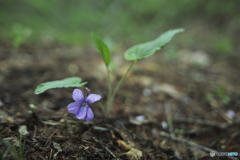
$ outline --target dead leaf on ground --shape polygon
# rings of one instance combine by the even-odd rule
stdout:
[[[118,139],[117,142],[120,148],[128,152],[122,154],[125,155],[131,160],[137,160],[141,158],[143,154],[142,151],[137,149],[130,146],[125,142],[121,140]]]
[[[176,89],[173,85],[169,84],[154,84],[153,87],[153,92],[157,93],[161,93],[161,92],[166,94],[172,97],[173,98],[180,100],[185,97],[185,94]]]

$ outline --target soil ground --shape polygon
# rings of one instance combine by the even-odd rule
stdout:
[[[74,88],[60,89],[52,89],[38,95],[34,94],[35,87],[44,82],[77,76],[88,82],[87,87],[91,89],[92,93],[100,94],[102,98],[100,102],[105,106],[107,98],[107,83],[105,67],[99,55],[91,48],[84,51],[80,48],[62,47],[57,46],[45,48],[22,47],[17,51],[1,46],[0,52],[0,132],[3,143],[1,143],[1,155],[8,153],[3,159],[14,159],[10,146],[14,146],[19,154],[19,128],[25,125],[28,133],[21,140],[25,142],[24,153],[24,159],[70,159],[86,160],[115,159],[142,159],[147,160],[164,159],[197,159],[201,160],[210,159],[229,159],[237,157],[210,157],[210,151],[225,152],[238,152],[240,148],[240,134],[239,130],[240,118],[240,80],[239,65],[233,63],[234,57],[227,59],[215,59],[210,56],[211,62],[203,67],[194,65],[187,58],[166,61],[163,56],[159,53],[137,63],[133,70],[126,78],[115,99],[111,115],[105,116],[98,103],[91,104],[95,117],[93,121],[78,120],[73,114],[68,114],[67,105],[73,101],[72,92]],[[124,61],[123,56],[115,54],[112,59],[116,64],[112,77],[114,86],[126,70],[130,63]],[[34,104],[38,109],[30,109],[29,104]],[[85,92],[83,87],[79,89]]]

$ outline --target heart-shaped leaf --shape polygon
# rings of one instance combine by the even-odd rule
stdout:
[[[111,55],[108,47],[95,33],[91,33],[92,39],[97,50],[99,52],[103,59],[106,65],[107,66],[108,66],[111,60]]]
[[[149,42],[144,43],[136,45],[130,48],[124,53],[124,57],[127,61],[138,60],[148,57],[155,53],[155,51],[159,50],[160,49],[170,41],[174,36],[176,34],[184,31],[184,29],[173,29],[175,30],[170,30],[164,33],[154,40],[153,40]]]
[[[76,87],[80,87],[86,84],[87,84],[87,82],[79,83],[81,82],[81,78],[77,77],[69,77],[71,78],[66,78],[61,80],[46,82],[41,84],[36,88],[35,93],[35,94],[39,94],[49,89],[58,88]]]

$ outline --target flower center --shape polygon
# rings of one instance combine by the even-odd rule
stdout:
[[[87,105],[88,107],[87,102],[83,102],[82,105],[82,107],[87,107]]]

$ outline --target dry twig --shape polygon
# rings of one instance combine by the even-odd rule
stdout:
[[[119,160],[107,147],[102,144],[94,137],[91,138],[103,148],[111,155],[117,160]]]

